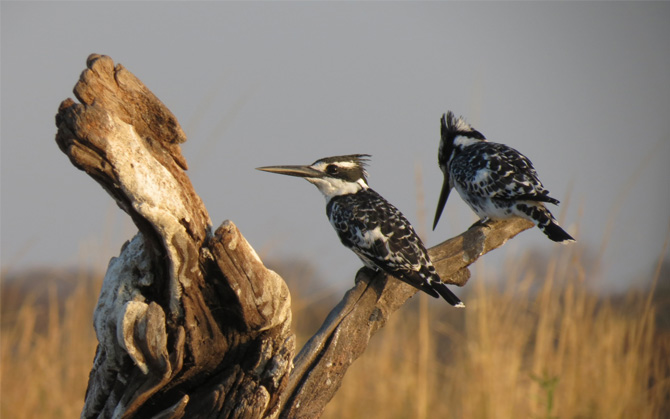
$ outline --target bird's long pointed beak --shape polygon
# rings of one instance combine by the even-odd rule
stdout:
[[[451,190],[449,179],[445,176],[441,191],[439,198],[433,225],[433,229],[434,231],[439,220],[444,208]]]
[[[292,176],[307,178],[318,178],[323,177],[323,173],[319,171],[314,169],[310,166],[290,165],[285,165],[281,166],[268,166],[255,168],[258,170],[274,173]]]

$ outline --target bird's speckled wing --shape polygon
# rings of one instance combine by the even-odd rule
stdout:
[[[369,189],[354,195],[345,195],[337,197],[331,200],[328,207],[329,218],[343,244],[351,249],[364,260],[394,276],[405,275],[420,271],[422,266],[430,264],[425,249],[411,226],[402,213],[373,190]]]
[[[531,161],[517,150],[502,144],[481,141],[468,146],[452,160],[449,170],[454,182],[469,194],[482,198],[504,200],[526,200],[548,202],[558,204],[557,200],[551,197],[540,181]]]

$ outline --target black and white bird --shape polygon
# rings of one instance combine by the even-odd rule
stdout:
[[[435,229],[452,188],[455,187],[462,198],[480,218],[479,223],[484,223],[489,219],[502,219],[517,216],[533,221],[548,238],[556,242],[574,242],[574,238],[560,227],[551,213],[546,207],[545,203],[558,204],[558,200],[549,196],[549,191],[544,188],[530,160],[518,151],[506,145],[487,141],[483,134],[472,128],[462,117],[456,118],[450,110],[441,120],[441,139],[438,155],[439,165],[444,175],[444,181],[438,202],[433,227]]]
[[[307,166],[275,166],[259,167],[258,170],[304,178],[318,188],[325,197],[327,216],[343,244],[354,252],[367,267],[376,271],[380,270],[417,288],[436,298],[442,297],[453,306],[465,307],[459,298],[453,294],[441,280],[434,267],[422,242],[409,222],[399,210],[368,186],[365,164],[370,156],[366,154],[356,154],[323,158]]]

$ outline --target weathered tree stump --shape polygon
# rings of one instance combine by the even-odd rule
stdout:
[[[139,232],[123,246],[120,255],[110,261],[94,316],[94,325],[99,342],[90,376],[82,418],[278,417],[317,418],[333,396],[349,366],[363,353],[371,337],[416,290],[402,282],[361,270],[354,285],[326,319],[319,331],[309,340],[294,359],[295,338],[291,330],[290,292],[282,278],[267,268],[233,223],[226,220],[213,234],[208,213],[185,173],[187,165],[178,145],[187,139],[174,115],[131,73],[108,57],[93,54],[73,91],[80,103],[68,99],[61,103],[56,119],[58,145],[76,167],[92,176],[132,218]],[[533,224],[520,219],[476,227],[429,250],[440,276],[449,283],[463,286],[470,276],[467,265]]]

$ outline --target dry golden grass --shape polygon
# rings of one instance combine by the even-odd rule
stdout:
[[[0,370],[2,374],[0,405],[0,417],[5,418],[69,418],[78,417],[83,406],[84,396],[97,342],[92,325],[92,316],[101,283],[85,276],[64,301],[59,301],[56,285],[47,278],[39,283],[29,284],[35,291],[26,294],[10,296],[23,302],[11,301],[5,294],[5,285],[3,279],[3,306],[0,333]],[[18,307],[12,311],[11,306]]]
[[[529,263],[510,264],[504,286],[491,285],[477,267],[473,274],[465,310],[456,310],[424,296],[417,296],[397,313],[375,337],[363,357],[354,363],[337,394],[324,413],[324,418],[429,418],[444,417],[467,418],[659,418],[670,414],[670,337],[668,331],[658,331],[655,326],[656,307],[645,295],[632,293],[624,299],[601,299],[584,285],[588,280],[576,249],[563,247],[540,272]],[[46,304],[31,293],[14,309],[3,307],[1,334],[1,414],[3,418],[62,418],[79,416],[96,345],[92,324],[92,314],[100,284],[99,280],[84,277],[66,299],[59,303],[54,286],[48,291]],[[296,300],[296,317],[313,316],[309,307]],[[299,341],[304,341],[306,332],[297,321]]]
[[[426,418],[431,417],[482,418],[662,418],[670,413],[670,334],[655,330],[655,308],[646,295],[632,293],[616,303],[588,292],[580,260],[568,248],[550,262],[541,278],[531,269],[509,268],[510,278],[501,290],[487,285],[483,278],[475,278],[470,286],[475,290],[466,296],[467,308],[458,313],[445,306],[424,313],[404,307],[375,338],[363,357],[351,368],[339,391],[325,412],[324,418]],[[431,334],[422,333],[422,324],[430,324]],[[540,283],[540,289],[531,292]]]

